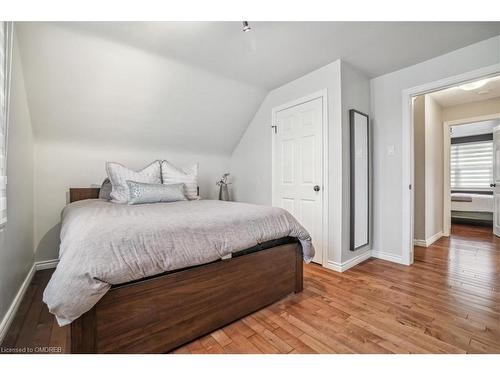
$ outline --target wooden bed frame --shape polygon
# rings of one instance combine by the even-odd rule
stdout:
[[[293,292],[301,292],[303,288],[303,258],[301,245],[296,241],[286,243],[233,257],[229,259],[166,273],[157,276],[112,287],[108,292],[94,307],[71,324],[71,353],[165,353],[228,324],[281,299]],[[99,188],[70,189],[70,202],[98,197]]]

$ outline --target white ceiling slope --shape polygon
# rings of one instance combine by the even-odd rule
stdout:
[[[70,140],[165,148],[173,148],[189,151],[228,154],[233,150],[265,95],[270,90],[340,58],[372,77],[390,72],[434,57],[487,38],[500,34],[500,23],[472,23],[332,22],[250,22],[252,32],[242,33],[240,22],[69,22],[65,23],[16,23],[31,114],[36,137],[51,140]]]
[[[371,78],[406,67],[500,34],[500,22],[251,22],[252,31],[243,33],[241,22],[78,22],[64,23],[64,27],[107,37],[169,57],[179,59],[232,78],[271,89],[277,87],[340,58],[361,70]]]
[[[229,155],[240,138],[267,92],[263,89],[218,75],[182,62],[157,55],[96,35],[78,33],[52,24],[26,23],[16,25],[33,128],[37,139],[52,141],[110,145],[114,147],[126,147],[156,149],[177,151]]]

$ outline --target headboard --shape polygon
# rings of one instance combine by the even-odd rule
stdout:
[[[96,199],[100,196],[99,195],[100,188],[70,188],[69,192],[70,202],[70,203],[82,200],[89,199]]]

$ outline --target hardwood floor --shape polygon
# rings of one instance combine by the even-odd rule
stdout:
[[[490,228],[453,225],[451,238],[442,238],[428,248],[415,247],[415,263],[410,268],[378,259],[370,259],[342,274],[314,265],[306,265],[304,271],[304,292],[289,297],[262,310],[175,350],[175,353],[500,353],[500,239],[492,235]],[[2,346],[4,352],[10,348],[54,347],[65,353],[69,348],[69,328],[59,328],[41,300],[43,290],[53,270],[38,271],[24,298],[12,325]]]

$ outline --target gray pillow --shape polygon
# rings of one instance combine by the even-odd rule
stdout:
[[[112,185],[108,177],[103,182],[100,189],[99,194],[99,199],[101,199],[110,200],[111,198]]]
[[[183,183],[173,184],[154,184],[138,182],[127,180],[127,184],[129,189],[129,195],[128,204],[132,205],[136,204],[183,201],[188,199],[185,194],[185,187]]]

